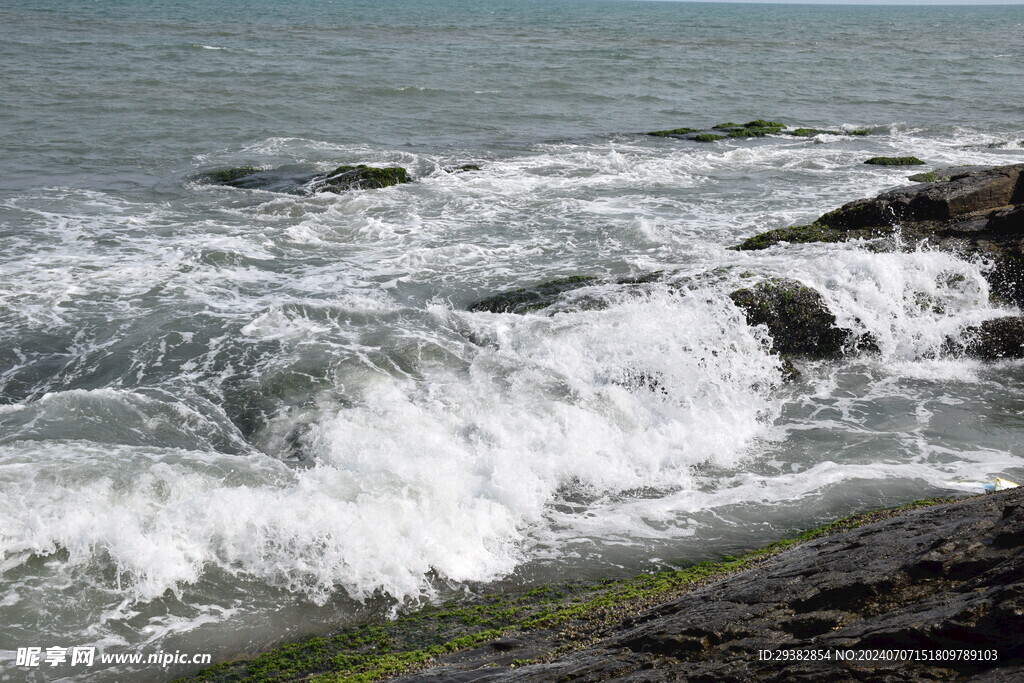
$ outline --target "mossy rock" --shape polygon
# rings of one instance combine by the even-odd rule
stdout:
[[[768,231],[752,236],[735,247],[736,250],[746,251],[759,250],[784,242],[792,243],[840,242],[845,240],[847,236],[845,232],[833,229],[825,224],[813,223],[808,225],[780,228]]]
[[[866,136],[870,134],[870,129],[856,129],[847,132],[847,134],[855,136]]]
[[[365,165],[344,165],[336,168],[322,178],[320,190],[332,192],[356,189],[376,189],[410,182],[407,170],[401,167],[372,167]]]
[[[200,174],[195,178],[200,181],[212,184],[231,185],[240,180],[261,172],[264,169],[254,166],[241,166],[211,171]]]
[[[577,275],[553,280],[529,287],[520,288],[485,298],[470,305],[467,310],[476,312],[485,311],[495,313],[516,313],[521,314],[543,309],[555,302],[562,294],[595,283],[598,279],[593,276],[581,276]]]
[[[662,137],[672,137],[686,135],[699,132],[700,129],[685,127],[680,127],[680,128],[665,130],[648,132],[646,135]]]
[[[879,156],[881,157],[873,157],[862,162],[869,165],[892,166],[924,165],[926,163],[914,156],[892,157]]]
[[[798,128],[796,129],[787,131],[783,131],[784,134],[799,137],[814,137],[821,134],[839,135],[843,135],[844,131],[808,128]]]
[[[841,356],[852,335],[851,331],[837,327],[835,317],[828,309],[822,296],[814,290],[796,281],[780,278],[764,281],[752,287],[739,289],[729,294],[734,303],[744,311],[748,324],[753,326],[765,325],[771,335],[773,352],[786,356],[800,356],[818,359],[835,358]]]
[[[763,137],[767,135],[780,133],[785,127],[784,123],[757,119],[742,124],[728,123],[724,123],[716,124],[713,129],[729,133],[727,137],[738,138]]]
[[[713,134],[707,133],[703,133],[705,134],[696,135],[693,139],[698,142],[713,142],[721,140],[726,138],[727,136]]]
[[[739,138],[762,137],[774,134],[779,134],[782,130],[782,128],[772,127],[747,127],[731,131],[728,136],[732,138]]]
[[[928,183],[943,180],[948,180],[948,176],[942,177],[935,170],[908,176],[908,179],[915,182]]]

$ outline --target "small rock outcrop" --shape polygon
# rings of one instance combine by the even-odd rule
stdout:
[[[891,166],[924,165],[925,162],[916,157],[912,156],[894,157],[880,156],[867,159],[862,163],[870,165]]]
[[[351,190],[381,188],[411,182],[407,170],[401,167],[374,167],[362,165],[342,165],[327,173],[312,174],[302,167],[286,167],[267,169],[251,166],[236,167],[211,171],[199,174],[194,179],[201,183],[220,185],[242,189],[253,189],[299,195],[306,195],[324,192],[336,193]]]
[[[852,331],[836,327],[836,318],[828,309],[822,296],[814,290],[796,281],[784,279],[770,279],[750,287],[737,290],[729,294],[734,303],[744,311],[748,323],[753,326],[766,325],[773,342],[773,352],[786,356],[799,356],[819,359],[840,357],[852,338]]]
[[[338,192],[357,189],[376,189],[410,182],[408,172],[403,167],[372,167],[365,165],[344,165],[338,167],[324,176],[314,181],[315,191]]]
[[[649,136],[685,139],[700,142],[710,142],[730,138],[757,138],[769,135],[789,135],[799,137],[813,137],[820,134],[864,136],[868,134],[869,130],[863,129],[849,131],[816,129],[803,127],[789,129],[785,123],[760,119],[756,119],[742,124],[730,122],[721,123],[702,128],[684,127],[647,132]]]
[[[525,313],[542,309],[554,303],[562,294],[597,282],[597,277],[577,275],[548,281],[535,285],[507,291],[480,300],[467,307],[471,311],[483,311],[495,313]]]

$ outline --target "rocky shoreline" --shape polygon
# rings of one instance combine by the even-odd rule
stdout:
[[[845,519],[745,555],[676,571],[599,584],[545,586],[521,594],[488,596],[474,603],[431,607],[393,621],[368,625],[282,647],[254,659],[217,665],[186,680],[195,681],[458,681],[586,681],[861,680],[884,681],[951,680],[1011,681],[1024,674],[1024,487],[952,501],[927,501]]]

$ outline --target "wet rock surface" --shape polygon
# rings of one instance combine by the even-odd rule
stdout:
[[[411,182],[407,170],[401,167],[375,167],[361,164],[340,166],[327,173],[310,173],[308,169],[300,166],[287,166],[270,169],[262,169],[251,165],[210,171],[195,176],[194,180],[200,183],[220,185],[242,189],[261,190],[288,194],[305,195],[327,192],[337,193],[350,190],[375,189]]]
[[[923,243],[969,257],[977,256],[988,260],[993,264],[987,275],[994,295],[1010,303],[1024,304],[1024,163],[1008,166],[981,168],[974,167],[945,169],[935,172],[939,180],[891,190],[871,199],[856,200],[821,216],[810,225],[782,228],[755,235],[736,247],[741,250],[758,250],[785,242],[836,242],[860,238],[868,239],[894,235],[898,230],[904,248],[914,248]]]
[[[822,296],[811,288],[792,280],[778,278],[764,281],[748,288],[743,288],[732,292],[730,296],[736,305],[743,309],[748,323],[753,326],[766,325],[772,338],[774,352],[784,355],[795,355],[813,358],[832,358],[840,356],[851,339],[852,331],[836,327],[836,318],[829,310]]]
[[[813,137],[821,134],[866,136],[869,131],[865,129],[851,130],[828,130],[803,127],[791,128],[782,122],[757,119],[740,124],[729,122],[715,124],[709,128],[682,127],[648,132],[646,135],[689,140],[700,142],[712,142],[728,138],[757,138],[769,135],[788,135],[798,137]]]
[[[912,510],[854,529],[826,536],[775,555],[754,569],[713,582],[623,622],[610,624],[599,639],[560,657],[546,632],[507,635],[500,641],[435,660],[432,667],[397,679],[403,681],[819,681],[1022,680],[1024,673],[1024,489],[1018,489]],[[972,652],[966,656],[947,653]]]

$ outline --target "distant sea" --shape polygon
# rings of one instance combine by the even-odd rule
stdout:
[[[511,1],[23,0],[0,9],[0,681],[157,681],[190,669],[139,664],[17,667],[18,647],[94,647],[103,653],[210,652],[216,661],[428,601],[565,579],[621,576],[736,553],[847,513],[932,496],[977,492],[995,476],[1024,480],[1024,365],[948,358],[941,346],[968,326],[1006,312],[989,302],[983,264],[928,250],[878,255],[862,245],[799,245],[746,253],[726,249],[756,232],[809,221],[844,202],[908,183],[908,169],[865,166],[867,157],[915,155],[933,167],[1024,162],[1024,7],[906,7],[706,4],[581,0]],[[728,296],[751,273],[795,278],[820,290],[841,325],[872,333],[881,351],[839,362],[801,363],[801,379],[786,384],[763,329],[750,328]],[[415,182],[385,189],[301,196],[200,184],[197,174],[243,164],[313,173],[358,163],[407,167]],[[501,291],[577,274],[598,279],[552,309],[521,315],[467,311],[468,304]],[[803,138],[782,135],[705,143],[646,136],[645,131],[761,118],[834,131]],[[661,282],[627,290],[609,283],[658,271],[699,283],[692,292]],[[657,376],[656,391],[629,381]]]

